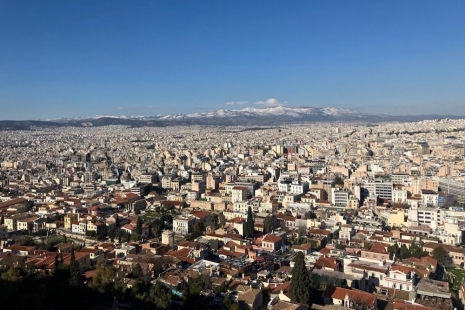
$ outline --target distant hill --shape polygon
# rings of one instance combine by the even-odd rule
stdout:
[[[55,119],[48,121],[34,121],[30,120],[18,121],[0,121],[0,130],[31,130],[37,128],[46,128],[70,126],[79,127],[95,127],[111,125],[123,125],[131,127],[160,127],[178,125],[204,125],[227,126],[241,125],[248,126],[265,126],[295,123],[316,122],[371,122],[371,123],[392,121],[411,122],[425,120],[450,118],[451,119],[461,119],[465,116],[439,115],[413,115],[395,116],[384,114],[368,114],[346,109],[329,108],[297,107],[278,106],[258,109],[254,108],[247,108],[236,110],[223,109],[202,113],[166,115],[127,117],[105,116],[99,116],[86,118],[64,119]]]

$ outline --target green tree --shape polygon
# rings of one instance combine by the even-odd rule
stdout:
[[[404,259],[410,257],[410,253],[408,249],[405,244],[402,244],[400,248],[399,257],[399,259]]]
[[[141,217],[138,217],[136,227],[136,232],[138,235],[142,235],[142,221]]]
[[[218,226],[219,219],[218,215],[216,213],[212,213],[209,221],[209,225],[213,231],[217,229],[218,229],[219,224]]]
[[[141,279],[145,278],[143,270],[140,264],[138,263],[134,265],[131,272],[134,279]]]
[[[446,250],[441,246],[439,246],[434,249],[432,253],[432,257],[438,261],[438,263],[442,265],[447,268],[453,265],[453,263],[452,259]]]
[[[332,185],[333,188],[336,185],[342,185],[344,184],[344,180],[339,176],[337,175],[334,179],[331,185]]]
[[[120,227],[120,222],[118,214],[116,214],[114,215],[115,223],[115,227],[118,228]]]
[[[81,276],[79,264],[75,259],[74,246],[73,246],[71,250],[71,255],[69,269],[70,274],[69,283],[71,287],[79,287],[82,285],[82,281]]]
[[[311,300],[311,293],[310,291],[311,281],[309,273],[305,266],[304,256],[302,252],[298,252],[295,256],[294,261],[294,267],[292,271],[292,279],[289,292],[291,300],[294,302],[306,304],[310,304]]]
[[[117,269],[112,266],[105,266],[105,261],[106,260],[102,259],[97,262],[96,267],[95,274],[92,280],[89,284],[89,288],[94,289],[101,293],[105,293],[112,292],[114,288],[114,281],[116,277],[117,273]]]
[[[248,209],[247,217],[244,229],[244,236],[247,237],[253,237],[254,235],[254,221],[251,208],[250,205]]]
[[[275,215],[269,215],[265,218],[264,223],[264,233],[271,233],[277,226],[277,220]]]
[[[219,224],[222,228],[226,223],[226,219],[223,213],[224,212],[221,212],[218,217]]]
[[[204,230],[205,230],[205,226],[203,222],[199,221],[197,221],[194,225],[193,229],[194,231],[195,232],[203,234]]]
[[[54,274],[56,274],[58,270],[59,266],[59,263],[58,254],[55,254],[54,263]]]
[[[111,242],[113,243],[116,236],[116,229],[115,227],[111,227],[108,231],[108,237],[109,237]]]
[[[160,282],[156,282],[156,284],[151,286],[150,291],[150,300],[155,304],[157,308],[162,309],[168,309],[170,308],[172,295],[171,290]]]

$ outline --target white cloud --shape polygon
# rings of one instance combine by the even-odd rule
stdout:
[[[248,103],[248,101],[229,101],[231,102],[227,102],[224,104],[229,105],[243,105]]]
[[[268,106],[275,106],[284,105],[288,102],[281,102],[274,98],[270,98],[264,101],[260,101],[254,102],[254,104]]]
[[[126,108],[122,106],[121,106],[116,109],[122,110]]]

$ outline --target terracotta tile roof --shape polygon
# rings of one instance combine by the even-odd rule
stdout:
[[[376,296],[365,292],[353,289],[352,290],[339,287],[329,287],[325,293],[325,295],[334,299],[343,300],[344,300],[346,295],[352,300],[362,300],[368,304],[369,305],[374,305],[376,300]]]
[[[388,253],[385,247],[382,243],[378,242],[375,242],[371,248],[370,248],[369,252],[384,254],[388,254]]]
[[[336,259],[331,257],[322,256],[321,255],[317,261],[316,260],[315,267],[319,269],[324,268],[330,268],[336,271],[338,270],[338,263]]]
[[[271,242],[275,243],[280,241],[283,239],[279,236],[273,235],[265,235],[262,240],[262,242]]]
[[[438,309],[434,308],[424,306],[417,304],[408,304],[403,302],[397,301],[395,301],[394,304],[393,309],[396,310],[436,310]]]

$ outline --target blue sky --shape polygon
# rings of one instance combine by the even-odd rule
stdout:
[[[3,0],[0,6],[0,119],[38,119],[100,115],[147,115],[200,112],[216,109],[272,106],[282,104],[347,108],[369,113],[410,114],[465,114],[465,0],[431,1],[426,0],[352,1],[311,0],[275,1],[166,0],[112,1],[31,1]]]

